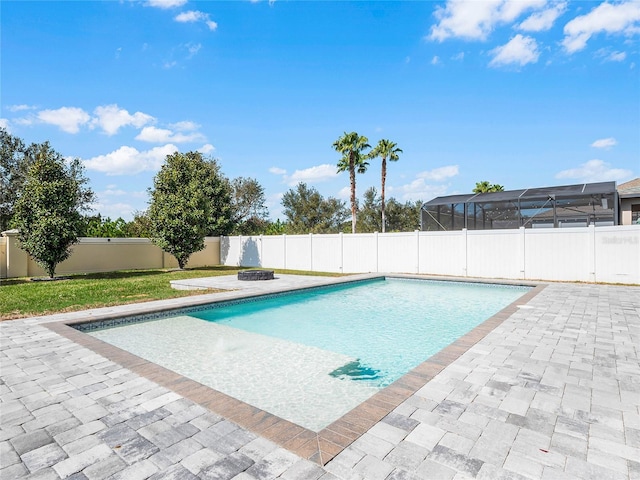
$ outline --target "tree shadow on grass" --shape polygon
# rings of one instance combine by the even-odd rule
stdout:
[[[107,272],[101,272],[86,274],[78,274],[66,276],[71,281],[77,280],[122,279],[141,277],[151,277],[159,275],[168,275],[176,273],[187,273],[192,271],[197,272],[210,272],[212,276],[234,272],[244,268],[240,267],[226,266],[212,266],[208,267],[202,267],[188,268],[183,270],[177,269],[136,270]],[[12,285],[29,284],[33,283],[30,278],[20,278],[16,279],[0,279],[0,287]]]

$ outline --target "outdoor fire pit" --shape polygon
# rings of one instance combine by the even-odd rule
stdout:
[[[239,271],[237,275],[239,280],[246,281],[274,280],[274,270],[246,270],[244,271]]]

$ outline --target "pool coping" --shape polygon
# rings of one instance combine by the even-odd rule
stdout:
[[[431,276],[410,274],[365,274],[337,278],[321,286],[328,286],[371,279],[397,278],[527,286],[532,289],[452,343],[435,354],[391,384],[357,406],[319,432],[310,430],[232,397],[75,329],[72,325],[105,320],[144,313],[175,310],[205,304],[316,288],[307,286],[296,288],[277,289],[270,292],[234,292],[224,298],[213,299],[206,295],[179,307],[173,305],[163,308],[145,304],[135,313],[110,312],[103,315],[44,323],[45,327],[164,387],[283,447],[297,455],[321,465],[325,465],[404,401],[416,392],[513,314],[520,305],[526,304],[546,287],[546,283],[522,281]]]

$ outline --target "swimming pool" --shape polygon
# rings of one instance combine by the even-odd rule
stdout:
[[[268,297],[253,301],[215,304],[206,309],[187,310],[176,316],[88,333],[100,339],[285,419],[317,432],[528,291],[528,287],[520,287],[388,278]]]

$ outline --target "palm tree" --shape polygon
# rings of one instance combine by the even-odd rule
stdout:
[[[332,147],[343,156],[337,164],[338,172],[349,171],[350,176],[351,196],[352,233],[356,233],[356,173],[365,173],[368,163],[368,155],[363,152],[366,149],[370,148],[367,137],[358,135],[356,132],[345,133],[334,142]]]
[[[400,158],[398,154],[404,152],[397,145],[396,143],[386,139],[381,139],[376,146],[371,152],[370,157],[382,157],[381,180],[381,229],[383,234],[385,231],[385,193],[386,171],[386,163],[388,158],[391,161],[396,161]]]
[[[486,193],[499,192],[504,191],[504,186],[497,184],[492,184],[488,181],[480,181],[482,182],[477,182],[475,188],[473,189],[473,193]]]

